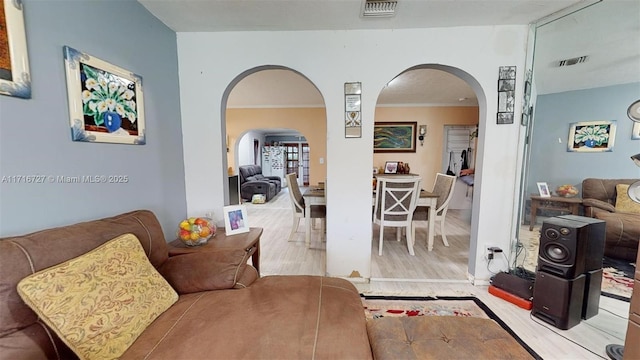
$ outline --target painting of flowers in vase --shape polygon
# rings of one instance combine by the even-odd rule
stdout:
[[[70,117],[71,134],[74,141],[95,142],[101,142],[142,145],[146,143],[145,135],[142,78],[138,75],[92,56],[69,47],[65,45],[64,50]]]
[[[567,151],[572,152],[601,152],[612,151],[615,139],[616,125],[616,121],[590,121],[588,122],[578,122],[570,124],[570,130],[569,134],[568,147]]]

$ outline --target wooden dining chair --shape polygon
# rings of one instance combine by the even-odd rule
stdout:
[[[304,197],[303,197],[297,182],[297,173],[291,173],[286,175],[286,179],[288,186],[290,199],[292,207],[293,223],[291,231],[289,236],[288,241],[292,241],[293,238],[298,229],[300,220],[301,219],[305,218],[305,208]],[[324,234],[326,230],[326,206],[322,205],[311,206],[311,212],[310,216],[312,221],[315,219],[321,219],[322,223],[322,234]]]
[[[373,218],[373,223],[380,225],[379,236],[379,255],[382,255],[384,232],[384,227],[397,227],[396,237],[399,242],[403,228],[406,234],[407,247],[410,255],[415,255],[413,247],[414,242],[411,230],[413,214],[415,209],[417,200],[420,194],[421,177],[401,178],[378,177],[376,195]]]
[[[456,180],[456,176],[447,175],[442,173],[437,173],[433,188],[432,188],[431,192],[438,195],[435,212],[436,216],[434,220],[440,222],[440,231],[443,243],[447,248],[449,245],[445,232],[445,222],[447,210],[454,191]],[[421,206],[417,206],[414,212],[413,219],[414,222],[421,221],[428,221],[428,217],[429,211],[428,207]],[[412,227],[413,238],[415,239],[415,223]]]

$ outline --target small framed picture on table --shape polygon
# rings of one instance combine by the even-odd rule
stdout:
[[[398,162],[396,161],[387,161],[385,164],[384,173],[387,174],[396,174],[398,169]]]
[[[539,191],[539,196],[544,197],[551,197],[551,194],[549,190],[548,184],[545,182],[537,182],[537,186]]]
[[[234,205],[232,206],[226,206],[223,208],[223,212],[225,224],[225,231],[226,235],[230,235],[242,233],[250,231],[249,227],[247,213],[245,205]]]

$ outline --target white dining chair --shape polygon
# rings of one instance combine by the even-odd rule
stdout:
[[[298,229],[300,220],[305,218],[305,208],[304,197],[303,197],[297,182],[297,173],[291,173],[286,175],[286,182],[287,180],[289,194],[292,207],[293,222],[291,231],[289,236],[288,241],[292,241],[294,236]],[[311,220],[317,219],[321,219],[322,223],[322,234],[326,233],[326,206],[322,205],[315,206],[311,206]]]
[[[443,243],[447,248],[449,245],[445,232],[445,221],[448,207],[454,191],[456,180],[456,176],[447,175],[441,173],[437,173],[433,188],[432,188],[431,192],[438,195],[435,212],[436,215],[434,220],[440,222],[440,231]],[[414,212],[413,219],[414,222],[421,221],[428,221],[428,217],[429,211],[428,207],[421,206],[417,206]],[[415,222],[412,228],[412,235],[415,240]]]
[[[414,242],[411,228],[413,215],[420,192],[421,177],[401,178],[396,178],[379,176],[377,180],[376,198],[373,217],[373,223],[380,225],[379,234],[379,255],[382,256],[384,232],[384,227],[396,227],[396,237],[399,242],[403,228],[406,235],[407,247],[410,255],[415,255],[413,247]]]

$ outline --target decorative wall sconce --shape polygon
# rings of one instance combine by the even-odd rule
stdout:
[[[427,126],[425,125],[420,125],[419,128],[419,136],[418,138],[420,142],[421,146],[423,146],[424,142],[424,138],[426,134]]]

